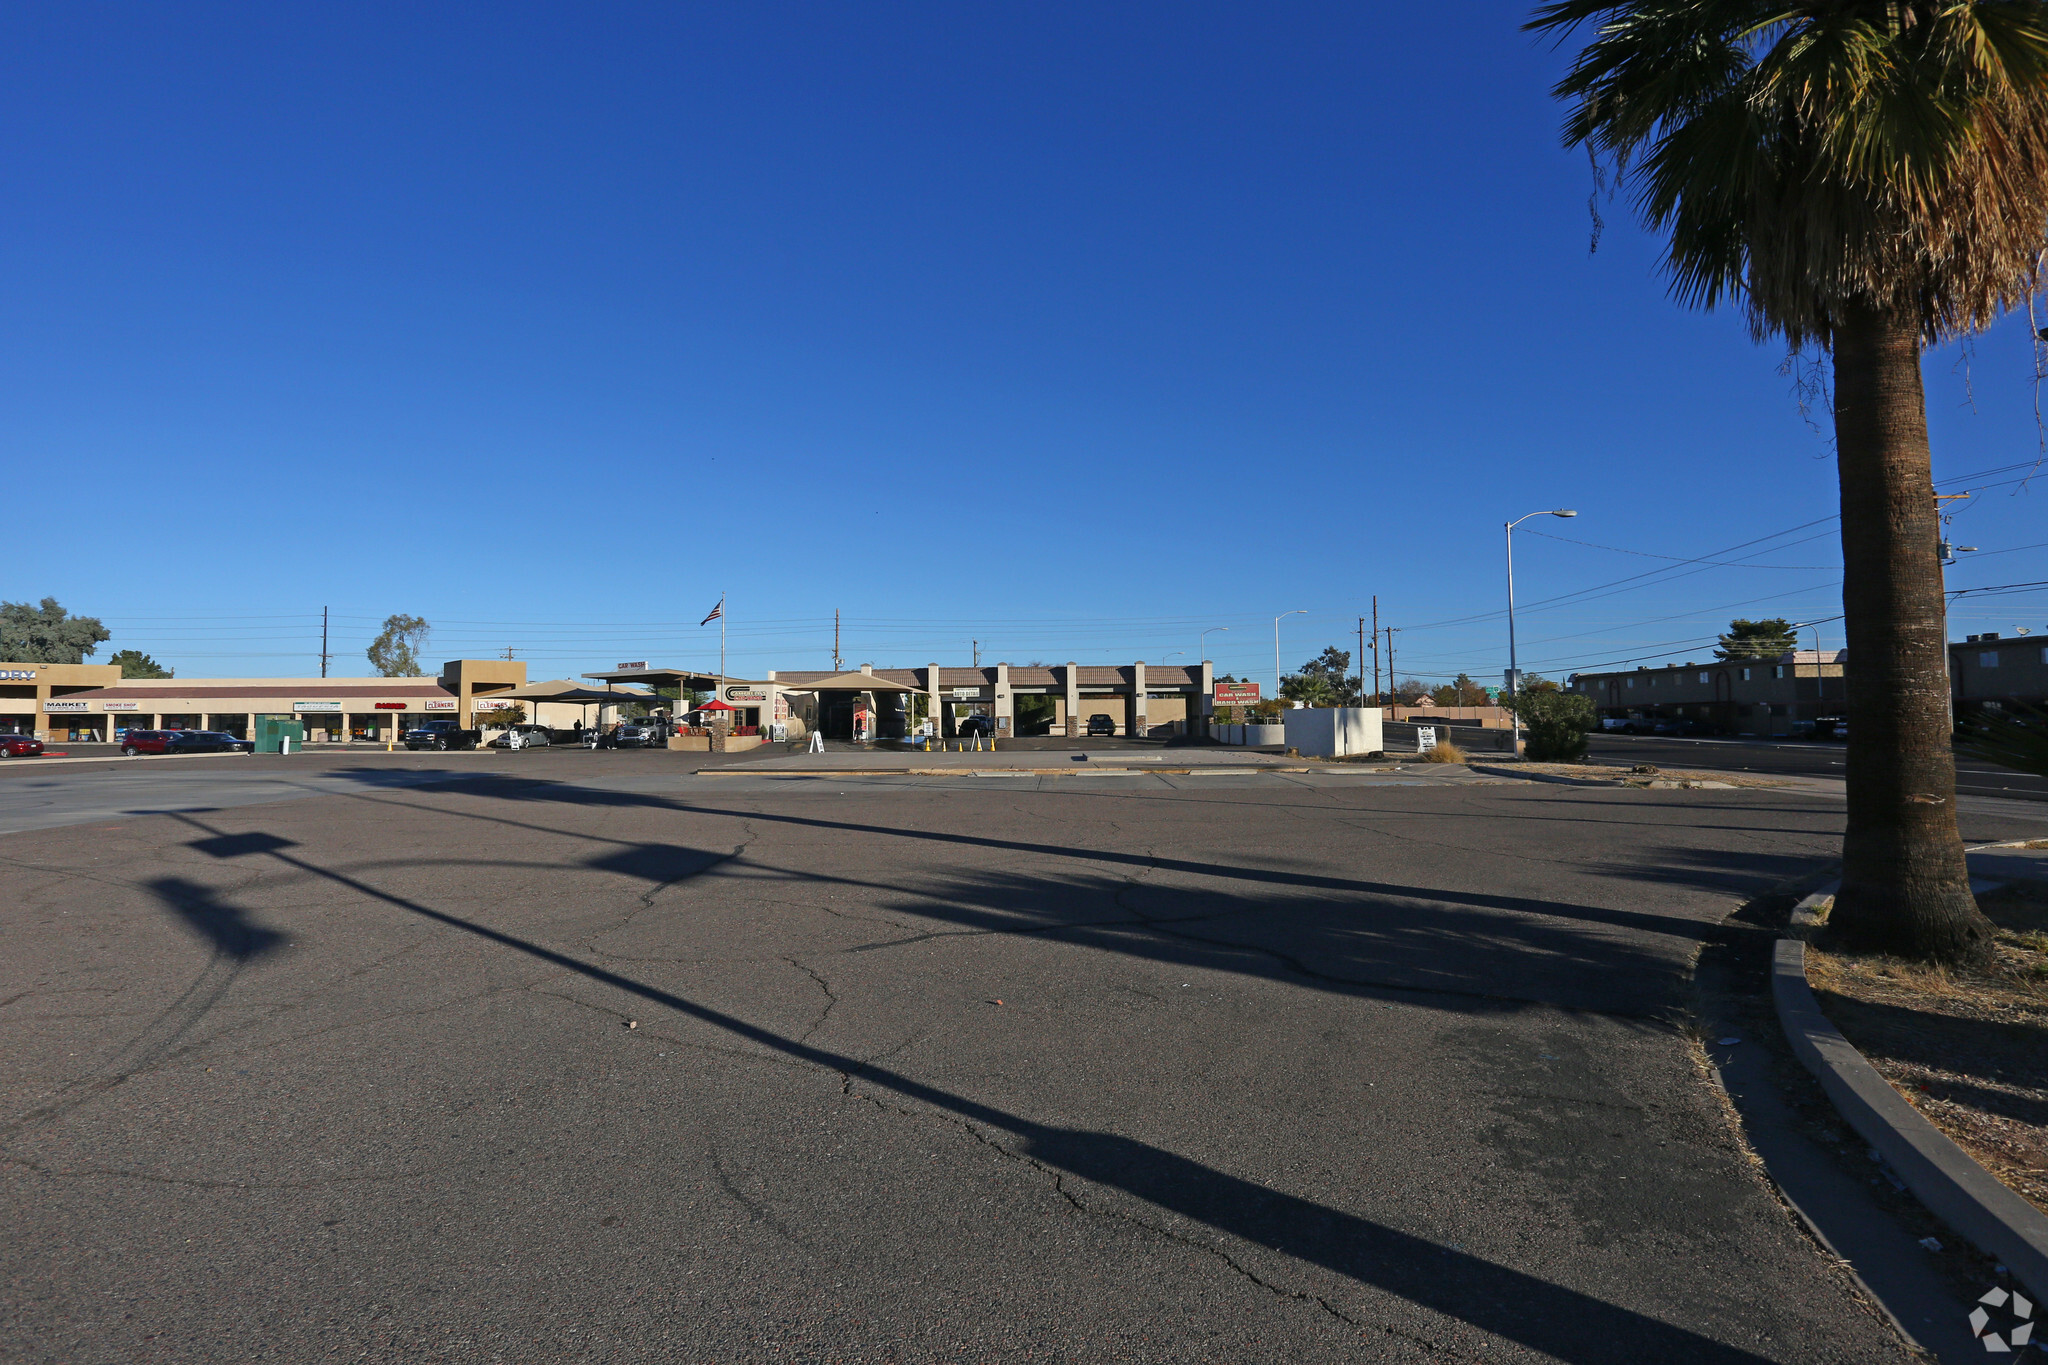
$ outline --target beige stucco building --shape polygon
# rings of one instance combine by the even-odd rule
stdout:
[[[251,737],[258,717],[282,717],[304,723],[308,742],[392,742],[405,730],[435,719],[459,719],[466,728],[493,705],[491,697],[526,684],[526,662],[501,660],[453,660],[436,676],[385,678],[207,678],[121,679],[119,666],[0,663],[0,729],[33,733],[50,742],[114,742],[125,729],[208,729]],[[588,716],[588,708],[574,704],[523,703],[532,722],[566,729]]]

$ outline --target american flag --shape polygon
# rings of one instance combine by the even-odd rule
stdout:
[[[701,622],[700,626],[707,625],[713,621],[721,618],[723,614],[723,597],[719,602]]]

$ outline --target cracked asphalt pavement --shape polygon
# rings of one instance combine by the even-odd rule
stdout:
[[[1833,854],[1841,805],[1809,792],[1617,790],[1342,773],[984,779],[695,777],[672,756],[571,752],[498,761],[233,760],[0,775],[0,1208],[0,1360],[32,1362],[451,1361],[1253,1361],[1884,1362],[1911,1358],[1890,1329],[1784,1211],[1750,1161],[1683,1025],[1693,956],[1716,922],[1750,895]],[[2039,819],[1973,813],[1974,840],[2040,833]]]

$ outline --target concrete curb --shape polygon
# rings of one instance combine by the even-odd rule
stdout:
[[[1796,1055],[1816,1076],[1845,1121],[1876,1150],[1928,1209],[1982,1250],[2000,1259],[2037,1300],[2048,1301],[2048,1216],[1995,1179],[1885,1081],[1824,1015],[1805,977],[1805,943],[1796,939],[1778,939],[1774,949],[1771,987],[1778,1016]]]

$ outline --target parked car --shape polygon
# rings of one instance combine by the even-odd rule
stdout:
[[[990,716],[982,714],[974,714],[961,719],[955,733],[962,738],[981,736],[993,737],[995,733],[994,719]]]
[[[44,743],[31,735],[8,733],[0,733],[0,759],[39,756],[44,753]]]
[[[519,749],[550,745],[552,741],[552,732],[546,728],[536,725],[527,724],[508,727],[504,733],[488,742],[489,746],[510,749]]]
[[[1111,715],[1104,713],[1095,713],[1088,718],[1086,732],[1090,736],[1114,736],[1116,729],[1116,723]]]
[[[664,746],[668,737],[668,728],[659,721],[649,719],[628,721],[617,726],[611,734],[609,747],[624,748]]]
[[[165,752],[175,753],[228,752],[254,752],[254,743],[225,732],[199,731],[172,731]]]
[[[143,754],[164,754],[176,751],[171,747],[182,732],[176,731],[130,729],[124,733],[121,743],[121,753],[131,757]]]
[[[432,720],[419,727],[405,732],[403,742],[408,750],[463,750],[475,748],[481,739],[480,731],[465,729],[452,720]]]

